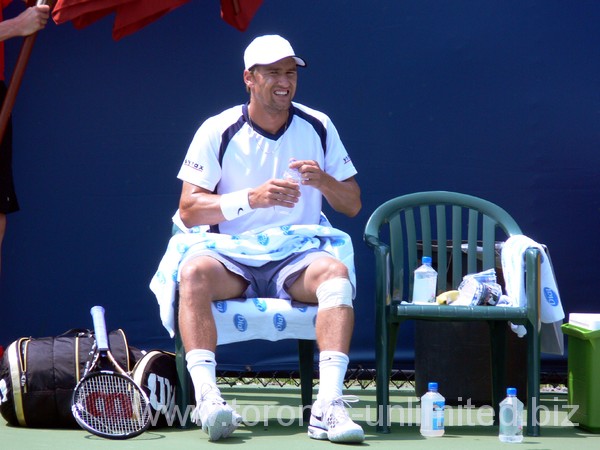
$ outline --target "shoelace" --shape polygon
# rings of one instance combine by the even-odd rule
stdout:
[[[208,383],[204,383],[201,387],[201,402],[208,401],[212,403],[217,403],[224,404],[225,402],[221,395],[220,390],[216,387]],[[210,397],[209,394],[213,394]]]
[[[351,408],[350,403],[354,403],[359,401],[359,397],[354,395],[342,395],[338,397],[333,399],[330,404],[325,415],[328,423],[332,423],[331,422],[334,418],[336,423],[341,423],[349,419],[348,413],[345,407]]]

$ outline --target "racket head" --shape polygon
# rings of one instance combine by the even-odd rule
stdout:
[[[84,429],[97,436],[112,439],[127,439],[137,436],[149,428],[151,416],[151,409],[148,397],[135,383],[132,379],[121,374],[108,371],[97,371],[88,374],[80,380],[73,393],[71,405],[72,414],[79,425]]]

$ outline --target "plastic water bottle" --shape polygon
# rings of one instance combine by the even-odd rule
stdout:
[[[445,399],[438,391],[438,386],[437,382],[430,382],[428,385],[428,392],[421,397],[421,419],[420,432],[423,437],[439,437],[444,435],[444,421]]]
[[[282,176],[283,179],[295,182],[295,183],[299,183],[302,181],[302,177],[298,169],[296,168],[293,169],[288,167],[284,172]],[[296,160],[292,158],[289,162],[290,164],[296,161]]]
[[[412,303],[421,304],[436,304],[437,272],[431,267],[432,259],[428,256],[422,256],[422,265],[414,271],[414,283],[413,288]]]
[[[507,397],[501,401],[499,411],[499,438],[500,442],[515,443],[523,442],[523,404],[517,397],[517,392],[516,388],[509,387],[507,390]]]
[[[300,184],[302,180],[302,177],[298,169],[292,169],[288,167],[282,175],[282,179]],[[287,208],[283,206],[276,206],[276,211],[282,214],[290,214],[292,210],[291,208]],[[289,161],[290,164],[297,160],[292,157]]]

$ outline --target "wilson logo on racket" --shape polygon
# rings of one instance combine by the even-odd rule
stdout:
[[[132,401],[126,394],[121,393],[90,392],[85,398],[86,408],[91,415],[98,418],[105,417],[114,417],[118,415],[129,419],[133,417]]]

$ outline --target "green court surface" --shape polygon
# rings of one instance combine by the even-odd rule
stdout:
[[[0,450],[28,449],[61,449],[68,450],[123,449],[166,450],[204,448],[219,446],[242,446],[247,449],[271,450],[322,449],[340,445],[322,441],[311,440],[306,433],[306,424],[302,423],[298,388],[274,388],[258,386],[222,387],[223,397],[243,415],[244,423],[231,438],[215,442],[209,442],[206,435],[197,427],[182,428],[177,425],[168,427],[154,428],[137,437],[127,440],[107,440],[78,429],[34,429],[9,426],[0,418]],[[365,433],[365,441],[356,447],[428,449],[499,449],[513,446],[523,449],[595,450],[600,448],[600,434],[591,434],[569,422],[569,408],[566,394],[545,394],[540,407],[542,430],[541,437],[525,437],[521,444],[503,444],[497,438],[498,428],[492,424],[492,410],[488,407],[448,406],[445,415],[446,424],[444,437],[424,439],[419,432],[419,403],[412,390],[392,390],[391,433],[383,434],[376,432],[375,389],[351,388],[344,393],[356,395],[361,399],[348,410],[352,418],[363,426]]]

